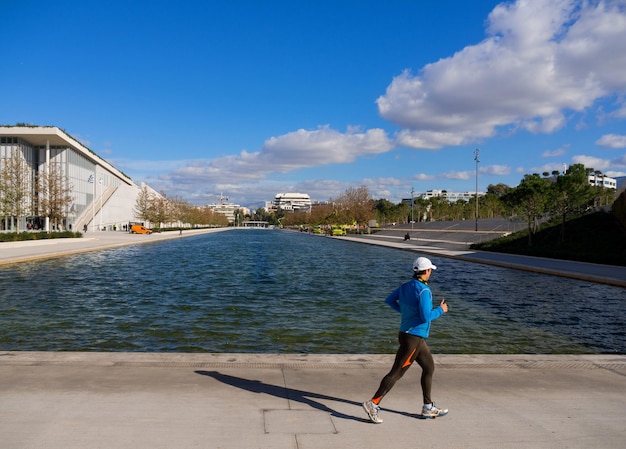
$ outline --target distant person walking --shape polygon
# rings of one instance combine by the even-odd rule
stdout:
[[[431,391],[432,379],[435,367],[433,358],[426,341],[429,335],[431,321],[440,317],[449,310],[444,298],[438,307],[433,308],[432,293],[428,284],[432,271],[437,268],[428,258],[420,257],[413,262],[413,279],[396,288],[385,300],[388,305],[401,314],[401,322],[399,332],[399,345],[393,366],[387,375],[383,378],[377,391],[371,399],[363,403],[363,407],[371,421],[375,423],[382,423],[383,419],[379,417],[379,405],[383,398],[416,360],[422,370],[421,379],[421,386],[423,397],[422,416],[428,418],[445,415],[449,410],[437,408],[431,398]]]

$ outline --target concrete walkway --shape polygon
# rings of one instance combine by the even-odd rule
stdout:
[[[428,233],[420,233],[414,232],[414,237],[409,240],[404,240],[404,232],[388,232],[366,235],[368,234],[340,237],[350,241],[390,247],[423,254],[431,254],[465,261],[553,275],[622,287],[626,287],[626,267],[528,256],[473,250],[469,249],[471,241],[465,231],[455,233],[447,232],[445,236],[434,234],[432,231]],[[415,234],[421,235],[416,239]]]
[[[32,352],[0,352],[0,449],[142,448],[298,449],[425,448],[530,449],[623,448],[626,436],[626,355],[434,355],[437,366],[432,394],[439,405],[450,409],[448,416],[428,421],[417,418],[421,405],[418,367],[413,367],[384,400],[382,408],[383,425],[368,422],[360,404],[371,396],[392,363],[393,355],[195,354]],[[0,263],[10,263],[179,237],[178,232],[141,236],[115,232],[104,232],[73,241],[0,243]],[[456,258],[481,258],[481,253],[471,252],[452,240],[440,241],[412,240],[406,243],[399,237],[347,237],[355,241]],[[515,262],[526,269],[535,269],[539,262],[518,258]],[[561,265],[561,274],[572,267]],[[591,272],[588,265],[581,272]]]
[[[389,355],[165,354],[117,353],[60,353],[0,352],[0,445],[3,449],[142,448],[300,449],[425,448],[528,449],[623,448],[626,437],[626,356],[438,355],[433,391],[437,404],[450,409],[449,415],[429,421],[417,418],[421,403],[418,367],[413,367],[396,385],[382,403],[383,425],[368,422],[360,404],[371,396],[393,361]]]
[[[0,265],[43,259],[125,246],[150,243],[172,239],[188,237],[200,234],[225,231],[233,228],[217,228],[213,229],[189,229],[181,231],[171,231],[147,235],[133,234],[122,231],[102,231],[88,232],[81,238],[71,238],[10,242],[0,242]]]

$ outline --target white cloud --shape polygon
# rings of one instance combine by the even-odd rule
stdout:
[[[572,164],[583,164],[587,168],[591,168],[601,170],[611,167],[611,161],[607,159],[603,159],[591,156],[581,155],[577,155],[572,158]]]
[[[473,179],[475,176],[475,171],[449,171],[451,172],[444,173],[440,176],[445,179],[464,180]]]
[[[626,104],[623,104],[620,108],[614,111],[611,115],[613,117],[620,119],[626,118]]]
[[[407,70],[395,77],[383,96],[377,99],[379,114],[405,129],[396,134],[398,143],[408,147],[424,149],[436,149],[444,146],[465,144],[494,135],[501,128],[522,128],[534,133],[550,133],[565,126],[567,111],[582,111],[592,106],[597,99],[626,91],[626,53],[622,48],[626,38],[626,16],[623,0],[590,1],[562,0],[519,0],[513,3],[503,3],[494,8],[488,19],[488,38],[479,44],[467,47],[452,56],[427,65],[416,75]]]
[[[479,174],[489,175],[496,176],[503,176],[508,175],[512,172],[510,166],[504,165],[487,165],[489,166],[479,167]]]
[[[322,201],[326,201],[332,198],[335,198],[350,187],[354,187],[352,183],[330,179],[318,179],[316,180],[308,180],[300,182],[294,185],[291,191],[308,193],[312,200]]]
[[[578,155],[573,157],[572,160],[573,163],[577,163],[584,164],[586,168],[592,168],[600,170],[608,174],[610,170],[622,169],[626,168],[626,153],[621,155],[614,159],[604,159],[591,156],[583,155]],[[620,176],[619,174],[614,176]]]
[[[530,172],[526,172],[523,174],[538,174],[543,175],[543,173],[548,173],[550,174],[555,171],[561,173],[567,168],[567,164],[555,162],[554,163],[550,163],[535,167],[531,167]]]
[[[607,159],[586,155],[576,155],[572,157],[571,164],[583,164],[586,168],[599,170],[610,176],[621,176],[617,170],[620,169],[626,169],[626,153],[614,159]],[[564,169],[564,163],[551,163],[541,166],[531,168],[531,172],[541,174],[544,172],[552,173],[552,171],[557,171],[562,172]]]
[[[567,150],[563,147],[555,150],[547,150],[543,152],[541,156],[544,158],[548,158],[561,156],[565,154]],[[569,146],[564,146],[567,147]]]
[[[606,134],[596,141],[596,144],[603,147],[615,149],[620,148],[626,148],[626,135]]]
[[[161,172],[174,169],[185,166],[187,164],[191,163],[191,161],[185,160],[134,160],[118,158],[110,158],[106,160],[116,167],[118,167],[123,171],[129,171],[146,173],[157,172]]]
[[[436,177],[435,176],[422,173],[420,174],[415,175],[410,179],[417,181],[432,181],[436,179]]]
[[[381,129],[370,129],[364,132],[358,132],[358,129],[349,129],[346,133],[342,133],[325,126],[313,131],[301,129],[278,137],[272,137],[265,142],[260,156],[263,162],[280,171],[285,171],[299,168],[337,163],[347,163],[355,161],[359,156],[388,152],[394,147],[394,143],[388,137],[385,131]]]
[[[304,168],[337,163],[349,163],[364,155],[384,153],[390,151],[394,145],[383,129],[372,129],[362,132],[351,128],[345,134],[325,126],[314,130],[299,130],[266,140],[261,150],[257,152],[242,151],[237,155],[230,155],[207,161],[193,161],[171,172],[169,178],[178,182],[194,182],[200,179],[215,183],[224,182],[232,183],[264,179],[269,173],[283,173]]]
[[[394,143],[382,129],[372,129],[362,132],[357,128],[350,127],[344,134],[327,126],[323,126],[315,130],[299,130],[266,140],[259,152],[249,152],[243,149],[239,154],[220,157],[210,160],[182,161],[161,161],[149,167],[141,161],[130,163],[118,163],[122,167],[132,167],[138,170],[149,171],[167,166],[171,170],[167,173],[159,175],[149,182],[154,188],[187,198],[192,197],[199,200],[206,197],[207,190],[213,196],[221,191],[228,192],[231,196],[244,197],[250,195],[250,185],[257,186],[271,174],[284,173],[300,169],[330,164],[351,163],[359,157],[387,152],[394,148]],[[346,184],[334,185],[330,182],[316,181],[314,188],[300,189],[309,192],[315,192],[316,198],[324,200],[335,196],[346,189]],[[298,186],[285,186],[274,182],[265,193],[255,187],[255,201],[262,195],[272,199],[277,191],[298,189]]]

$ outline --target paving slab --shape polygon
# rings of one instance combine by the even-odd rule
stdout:
[[[419,369],[416,365],[395,386],[382,403],[383,425],[368,422],[360,404],[371,396],[392,363],[393,355],[199,354],[1,352],[0,357],[0,446],[4,449],[31,448],[143,448],[308,449],[382,447],[407,448],[623,448],[626,437],[626,356],[597,355],[435,355],[436,367],[433,391],[436,402],[450,410],[448,416],[430,420],[418,419],[420,404]]]

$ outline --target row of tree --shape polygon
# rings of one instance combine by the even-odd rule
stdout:
[[[16,220],[15,224],[17,232],[20,232],[20,225],[24,217],[47,217],[57,230],[60,224],[66,219],[69,208],[73,200],[71,195],[72,187],[63,171],[60,163],[51,162],[46,169],[35,174],[20,152],[14,151],[11,155],[0,160],[0,216],[4,218],[9,217]]]
[[[356,225],[363,229],[373,219],[383,226],[389,223],[405,223],[409,221],[433,221],[475,219],[478,210],[478,218],[517,217],[527,223],[530,244],[541,220],[547,217],[559,217],[562,225],[561,239],[565,237],[565,223],[568,217],[599,206],[612,204],[615,199],[615,190],[592,186],[588,182],[589,175],[602,176],[599,171],[586,168],[581,164],[574,164],[564,173],[526,174],[517,187],[510,187],[503,184],[489,185],[486,194],[478,198],[478,208],[475,196],[468,201],[449,202],[445,197],[415,198],[412,204],[405,202],[394,204],[386,199],[373,199],[367,187],[350,188],[338,197],[318,206],[307,212],[287,213],[281,210],[271,214],[261,207],[253,214],[244,217],[242,211],[236,211],[236,216],[246,219],[264,221],[283,226]],[[51,223],[57,226],[65,220],[72,201],[72,188],[59,163],[49,163],[47,169],[36,174],[18,151],[0,161],[0,216],[16,218],[18,233],[21,219],[30,216],[49,217]],[[158,194],[144,185],[136,200],[135,213],[139,219],[147,221],[160,228],[164,224],[200,226],[227,226],[228,222],[225,216],[207,207],[192,206],[181,198],[168,198],[164,192]]]
[[[565,238],[565,223],[569,216],[583,213],[601,206],[612,204],[615,199],[616,190],[593,186],[588,181],[589,175],[604,176],[598,171],[586,168],[581,164],[574,164],[564,173],[557,172],[525,175],[518,186],[510,187],[504,184],[489,185],[486,194],[478,198],[478,218],[508,217],[523,220],[528,226],[529,246],[541,220],[558,217],[561,222],[561,238]],[[336,199],[331,199],[323,205],[315,206],[310,212],[288,213],[279,210],[276,214],[270,215],[262,209],[258,210],[252,218],[289,226],[337,225],[358,223],[362,227],[367,226],[370,220],[375,220],[383,226],[389,223],[406,223],[410,221],[434,221],[476,219],[476,197],[472,197],[469,201],[461,200],[451,202],[444,196],[425,199],[415,198],[412,205],[406,202],[395,204],[385,199],[374,200],[366,187],[348,189]]]
[[[598,177],[602,177],[601,172],[585,168],[583,164],[574,164],[564,173],[554,172],[550,173],[543,173],[543,177],[538,174],[527,174],[517,187],[505,190],[500,197],[503,204],[514,214],[524,218],[528,228],[528,244],[532,247],[532,239],[538,229],[540,220],[546,217],[555,218],[560,218],[561,226],[560,238],[562,242],[565,238],[565,224],[569,216],[577,215],[604,205],[612,204],[615,199],[616,190],[590,185],[588,179],[591,174]]]
[[[136,217],[148,222],[160,229],[163,225],[170,226],[190,226],[194,227],[198,226],[202,227],[211,226],[225,226],[229,224],[227,218],[224,214],[216,213],[207,206],[202,207],[194,206],[180,198],[168,198],[164,192],[157,193],[144,185],[137,197],[134,212]]]

